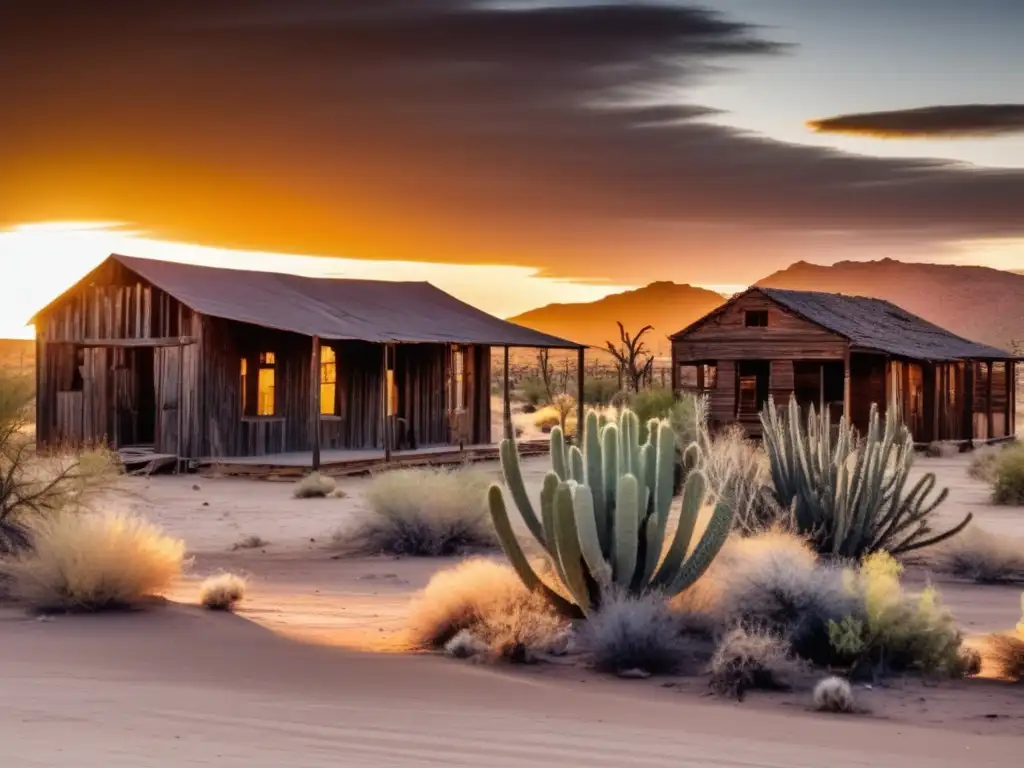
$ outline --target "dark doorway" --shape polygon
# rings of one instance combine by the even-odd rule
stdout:
[[[837,423],[843,412],[845,383],[844,378],[844,364],[840,361],[796,361],[794,365],[794,394],[804,416],[806,416],[812,404],[818,414],[828,409],[832,423]]]
[[[117,447],[151,445],[155,444],[156,414],[156,404],[154,358],[154,349],[146,347],[117,350],[115,356],[116,363],[114,373],[116,410],[115,414]]]
[[[736,400],[736,417],[740,420],[756,420],[768,401],[770,388],[770,361],[740,361],[738,365]]]

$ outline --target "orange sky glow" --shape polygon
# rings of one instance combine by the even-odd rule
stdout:
[[[33,329],[25,323],[38,310],[87,273],[111,253],[207,265],[316,276],[390,280],[427,281],[469,303],[503,318],[553,302],[587,302],[636,286],[543,277],[532,267],[491,265],[458,265],[408,261],[364,260],[228,249],[154,239],[109,222],[49,222],[22,226],[0,232],[0,263],[10,267],[0,285],[0,338],[32,338]]]

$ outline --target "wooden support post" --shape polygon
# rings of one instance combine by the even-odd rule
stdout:
[[[504,355],[503,386],[503,413],[504,435],[505,439],[513,439],[515,438],[511,415],[510,363],[510,356],[509,347],[505,346],[503,351]]]
[[[184,360],[184,345],[177,348],[178,354],[177,410],[176,460],[176,473],[181,473],[183,461],[182,451],[184,420],[184,384],[183,380]]]
[[[974,432],[974,425],[973,410],[975,391],[975,365],[973,361],[967,359],[963,364],[963,383],[961,421],[962,438],[969,446],[973,444]]]
[[[992,379],[993,363],[990,361],[985,363],[987,372],[986,381],[986,416],[987,420],[986,435],[986,439],[990,440],[995,437],[994,432],[993,395],[993,383]]]
[[[389,350],[390,344],[382,344],[382,369],[381,390],[382,394],[381,407],[381,419],[382,441],[385,457],[385,462],[390,462],[391,458],[390,423],[389,409],[390,399],[390,394],[388,384]]]
[[[585,361],[585,347],[581,346],[578,350],[577,365],[578,393],[577,412],[576,444],[582,449],[583,445],[583,433],[585,417],[584,410]]]
[[[312,340],[310,379],[310,395],[311,411],[310,415],[311,469],[315,472],[320,469],[321,459],[320,451],[321,431],[321,403],[320,399],[321,393],[321,362],[320,337],[313,335]]]
[[[849,347],[847,345],[844,355],[844,383],[843,406],[843,416],[849,424],[852,421],[851,414],[851,355]]]
[[[1005,410],[1005,423],[1003,433],[1004,436],[1010,437],[1015,435],[1015,398],[1016,380],[1015,361],[1006,361],[1004,365],[1006,381],[1005,386],[1006,395]]]
[[[822,362],[819,366],[819,413],[824,412],[825,406],[825,366]],[[844,391],[844,404],[845,402],[845,389]]]

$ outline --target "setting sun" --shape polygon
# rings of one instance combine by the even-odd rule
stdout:
[[[407,281],[427,281],[469,303],[502,318],[551,302],[587,302],[632,287],[607,283],[588,283],[542,277],[530,267],[489,265],[469,266],[407,261],[382,261],[324,257],[226,249],[152,239],[113,222],[51,222],[21,226],[0,233],[0,261],[13,267],[0,287],[0,338],[32,338],[32,328],[26,324],[32,315],[112,253],[203,265],[291,273],[309,276]]]

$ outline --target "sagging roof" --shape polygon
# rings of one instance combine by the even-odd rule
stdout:
[[[751,292],[758,292],[805,319],[848,339],[853,347],[911,359],[933,361],[949,361],[969,359],[1015,359],[1011,353],[983,344],[972,342],[906,311],[891,302],[876,298],[819,292],[790,290],[762,287],[755,287],[731,300],[735,301]],[[676,335],[681,336],[702,322],[702,320]]]
[[[274,273],[230,269],[137,258],[114,254],[109,257],[195,311],[210,316],[334,340],[359,340],[377,343],[446,343],[547,348],[580,348],[578,344],[498,319],[461,301],[426,282],[399,282],[311,277]]]

